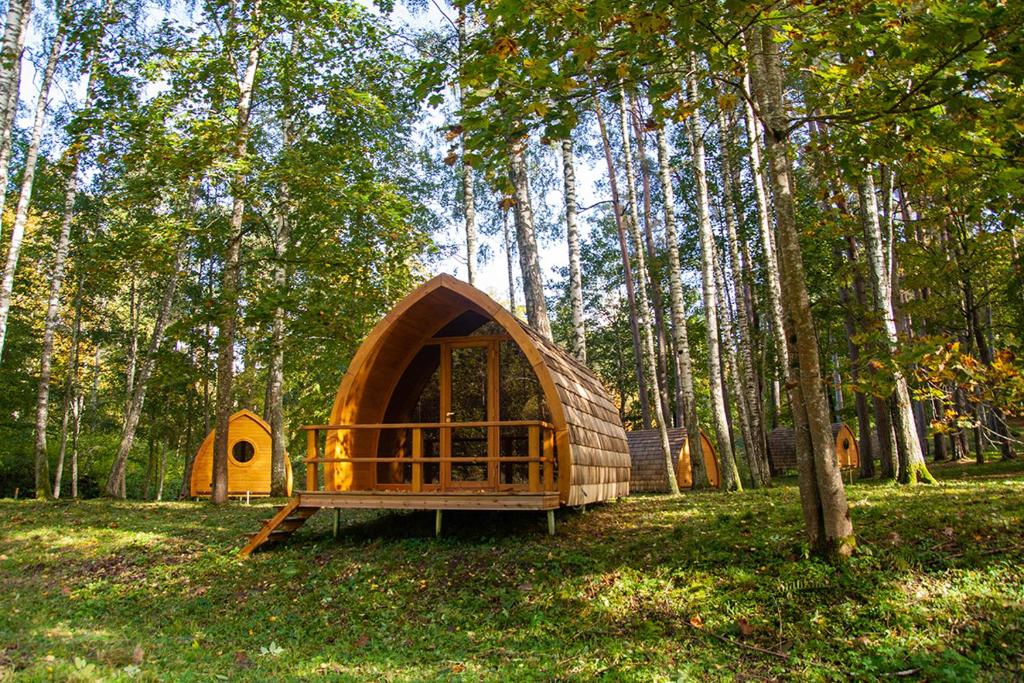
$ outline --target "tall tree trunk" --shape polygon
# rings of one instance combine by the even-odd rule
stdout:
[[[82,414],[84,407],[84,396],[77,395],[72,405],[72,426],[71,449],[71,471],[70,494],[72,499],[78,499],[79,463],[78,443],[80,431]]]
[[[879,220],[872,171],[868,166],[863,173],[858,190],[865,237],[865,241],[876,311],[882,321],[887,343],[887,351],[891,356],[897,352],[899,343],[892,304],[892,295],[888,269],[885,264],[885,246],[883,242]],[[923,456],[916,429],[907,381],[901,369],[894,365],[892,373],[895,386],[892,409],[894,429],[898,453],[900,457],[898,478],[901,483],[912,484],[922,482],[935,483],[934,479],[928,471]]]
[[[643,242],[640,231],[633,165],[633,157],[629,131],[626,94],[620,82],[620,127],[623,143],[624,166],[626,171],[627,201],[629,208],[628,222],[632,239],[636,264],[637,280],[637,303],[638,323],[643,336],[646,373],[652,384],[654,400],[654,415],[660,435],[663,456],[666,463],[671,462],[671,454],[664,408],[660,398],[661,394],[658,384],[657,362],[653,327],[650,317],[650,305],[647,289],[647,267]],[[667,473],[667,483],[671,494],[678,494],[679,490],[674,470]]]
[[[637,379],[639,403],[641,408],[642,426],[645,430],[651,427],[650,407],[647,380],[644,370],[643,349],[637,317],[637,309],[633,275],[629,256],[624,224],[624,212],[618,189],[617,177],[615,171],[609,139],[604,119],[603,109],[599,100],[595,95],[594,103],[606,164],[612,196],[613,208],[623,269],[634,355],[634,368]]]
[[[636,142],[636,152],[640,174],[644,209],[643,226],[648,265],[651,299],[654,316],[659,392],[663,413],[670,421],[673,414],[669,390],[667,351],[668,344],[662,310],[664,301],[664,296],[658,271],[657,254],[652,225],[651,208],[650,170],[646,150],[643,127],[641,123],[635,99],[630,98],[630,116]]]
[[[461,180],[463,196],[464,223],[467,252],[467,279],[470,285],[476,285],[476,266],[478,247],[478,238],[475,217],[475,205],[472,168],[466,161],[465,137],[461,135]],[[464,5],[459,7],[457,22],[458,48],[458,64],[461,77],[468,31],[466,9]],[[456,86],[458,90],[458,99],[461,108],[462,102],[462,91],[460,86]]]
[[[815,551],[838,558],[848,557],[854,549],[855,539],[842,479],[837,460],[819,362],[819,352],[805,279],[791,180],[791,164],[788,154],[789,132],[782,87],[782,67],[773,29],[766,26],[751,33],[757,37],[752,46],[753,64],[757,65],[751,76],[762,103],[766,148],[775,203],[776,222],[779,233],[779,259],[781,287],[787,320],[786,337],[790,344],[790,374],[797,382],[787,381],[798,440],[802,438],[801,429],[806,429],[811,445],[810,451],[797,448],[801,501],[810,544]]]
[[[543,279],[536,239],[527,165],[525,156],[526,140],[521,139],[511,143],[509,148],[510,178],[514,191],[514,217],[523,283],[528,323],[546,339],[551,339],[551,329],[543,287]]]
[[[569,276],[571,311],[573,330],[573,346],[574,354],[581,362],[586,363],[586,337],[584,317],[579,228],[577,220],[575,175],[573,153],[573,144],[570,137],[561,142],[568,250],[569,254]]]
[[[715,252],[714,265],[716,285],[718,293],[718,318],[721,325],[722,371],[724,386],[728,387],[735,396],[735,402],[739,419],[740,433],[743,439],[744,451],[751,476],[751,484],[754,489],[762,486],[761,474],[758,470],[759,466],[754,457],[751,445],[754,440],[749,412],[749,406],[745,399],[739,371],[737,355],[735,351],[735,335],[732,326],[730,299],[726,284],[723,266],[716,247]],[[734,457],[737,444],[733,441]],[[730,425],[734,422],[730,413]],[[727,406],[730,397],[726,396]]]
[[[49,394],[52,366],[53,343],[59,314],[60,294],[63,283],[65,262],[69,248],[71,231],[74,219],[78,185],[78,174],[82,151],[86,146],[90,133],[84,131],[79,133],[69,146],[63,164],[67,171],[61,226],[55,245],[41,347],[39,379],[37,397],[34,452],[35,466],[35,488],[38,497],[48,497],[51,492],[47,448],[47,429],[49,413]],[[98,64],[101,47],[97,47],[90,53],[84,109],[90,109],[95,98],[98,76]],[[113,0],[106,0],[103,12],[103,30],[97,40],[101,46],[107,23],[113,19]]]
[[[698,213],[698,231],[701,255],[702,286],[706,323],[706,339],[708,355],[710,396],[712,417],[721,463],[722,485],[725,490],[741,490],[742,486],[733,455],[732,439],[726,409],[724,388],[721,377],[721,355],[718,313],[718,295],[714,273],[714,240],[711,223],[702,125],[699,110],[695,110],[686,120],[690,142],[696,186],[696,198]],[[695,61],[691,61],[691,70],[687,84],[688,95],[691,103],[698,103],[697,85],[693,72],[696,67]]]
[[[125,388],[124,412],[126,413],[130,410],[130,406],[134,392],[135,381],[137,369],[138,355],[139,320],[140,312],[141,294],[138,290],[134,272],[131,277],[129,292],[129,299],[130,335],[125,374],[126,379]]]
[[[126,464],[134,441],[137,425],[143,409],[148,383],[156,362],[156,358],[163,336],[172,314],[175,294],[179,277],[184,265],[188,250],[187,240],[183,237],[178,246],[171,272],[168,276],[148,347],[141,365],[121,431],[120,441],[106,486],[105,493],[111,497],[124,497]]]
[[[245,206],[245,174],[240,171],[235,174],[230,184],[233,202],[229,236],[224,255],[220,297],[221,315],[219,322],[215,434],[213,456],[211,502],[216,505],[225,504],[228,498],[228,432],[233,403],[232,396],[233,383],[235,330],[238,312],[238,292]],[[250,116],[256,76],[261,52],[261,41],[251,38],[244,75],[239,83],[239,90],[233,158],[235,162],[239,162],[247,156],[250,128]],[[258,24],[261,11],[261,0],[253,1],[251,23],[254,27]]]
[[[273,316],[267,404],[266,409],[271,430],[271,496],[279,497],[288,496],[286,438],[283,403],[285,327],[285,307],[279,303],[275,308]],[[292,222],[291,188],[288,180],[283,178],[279,190],[278,205],[275,213],[273,282],[279,302],[284,297],[288,282],[287,268],[284,258],[291,242]],[[286,153],[291,149],[293,136],[292,101],[290,86],[286,82],[283,96],[286,109],[281,121],[282,139],[282,152]],[[291,32],[289,54],[290,64],[293,68],[300,56],[300,42],[293,27]]]
[[[0,87],[0,153],[0,187],[4,188],[8,187],[14,128],[19,101],[23,51],[31,15],[30,4],[16,0],[8,5],[8,21],[17,19],[20,13],[21,22],[17,29],[8,24],[4,36],[3,47],[0,51],[0,80],[6,81],[7,75],[3,70],[6,64],[11,64],[10,82]],[[12,52],[7,53],[9,32],[17,30]],[[6,192],[0,192],[0,216],[3,216],[6,205]]]
[[[5,265],[0,283],[0,356],[2,356],[7,331],[14,280],[29,214],[42,133],[47,111],[47,102],[55,71],[59,61],[66,30],[66,24],[61,17],[52,42],[38,95],[35,113],[25,160],[21,189]],[[5,195],[6,189],[5,183],[0,193]]]
[[[657,135],[659,177],[663,199],[664,217],[669,269],[669,285],[671,305],[672,328],[680,385],[680,403],[690,454],[703,453],[700,436],[701,430],[697,411],[693,379],[692,359],[689,346],[679,253],[679,244],[675,219],[674,194],[672,185],[667,138],[664,128],[658,128]],[[708,487],[708,476],[702,457],[691,457],[693,488],[699,489]],[[669,473],[674,470],[672,462],[668,460],[665,465]]]
[[[69,417],[77,397],[78,368],[79,364],[79,342],[81,322],[83,277],[79,274],[76,290],[74,324],[73,322],[69,359],[62,410],[59,452],[54,477],[53,495],[55,499],[60,497],[67,442]]]
[[[161,441],[160,446],[159,466],[155,501],[162,501],[165,482],[167,461],[167,444]]]
[[[508,213],[508,209],[503,206],[499,207],[502,212],[502,232],[507,264],[507,268],[509,295],[509,309],[515,316],[516,310],[516,303],[515,291],[516,287],[514,269],[514,246],[510,236]]]
[[[729,260],[733,278],[737,313],[736,317],[737,369],[742,386],[736,386],[736,400],[746,412],[749,429],[749,441],[745,444],[754,487],[770,486],[767,452],[767,440],[756,372],[756,364],[749,322],[752,318],[744,291],[740,253],[735,192],[738,188],[738,165],[733,162],[731,144],[734,136],[734,127],[731,114],[727,115],[720,110],[719,120],[720,134],[723,198]]]

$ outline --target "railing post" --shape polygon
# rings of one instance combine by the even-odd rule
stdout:
[[[540,430],[539,426],[533,425],[528,428],[529,451],[528,452],[530,460],[528,464],[528,470],[529,492],[537,492],[540,488],[540,469],[539,454],[540,446],[539,442]]]
[[[554,433],[553,429],[545,428],[543,432],[543,444],[544,470],[543,474],[545,491],[553,491],[555,488],[554,484],[555,444]]]
[[[306,487],[308,491],[317,491],[319,487],[318,484],[318,450],[317,446],[318,434],[318,430],[311,429],[307,431],[307,450],[306,473],[307,480]]]
[[[417,493],[422,491],[423,479],[423,464],[419,461],[423,456],[423,441],[421,428],[412,428],[412,457],[413,461],[412,468],[412,491]]]

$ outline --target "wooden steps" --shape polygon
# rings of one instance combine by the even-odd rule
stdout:
[[[302,506],[299,498],[295,497],[283,506],[278,511],[274,516],[264,522],[263,527],[257,532],[249,537],[249,541],[240,552],[241,557],[246,557],[258,548],[265,544],[279,542],[289,537],[320,509],[316,507]]]

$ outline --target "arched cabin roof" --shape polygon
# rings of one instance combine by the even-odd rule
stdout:
[[[665,467],[659,428],[626,432],[631,458],[631,478],[630,487],[632,493],[657,493],[669,491],[665,476]],[[693,487],[691,457],[686,428],[667,428],[670,449],[679,487],[688,488]],[[715,448],[703,430],[700,436],[702,458],[710,485],[716,488],[720,485],[720,473]]]
[[[561,501],[572,506],[627,495],[630,472],[629,452],[620,416],[597,376],[583,364],[525,324],[483,292],[451,276],[442,274],[425,283],[402,300],[376,325],[359,348],[342,379],[330,416],[330,424],[380,424],[404,371],[427,341],[468,310],[479,314],[481,323],[491,319],[503,328],[522,351],[538,378],[555,428],[559,456],[558,485]],[[329,432],[326,453],[353,452],[372,447],[377,433],[363,431],[343,433]],[[354,489],[371,484],[346,463],[334,467],[328,487],[340,491]]]

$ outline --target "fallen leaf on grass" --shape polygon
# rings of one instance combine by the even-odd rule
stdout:
[[[698,628],[703,628],[703,621],[699,615],[695,615],[690,618],[689,622],[693,627]]]
[[[244,651],[236,651],[234,654],[234,658],[236,666],[243,669],[248,669],[252,667],[252,662]]]
[[[748,637],[752,635],[754,630],[753,626],[746,620],[742,618],[737,620],[737,626],[739,630],[740,635],[744,638]]]

